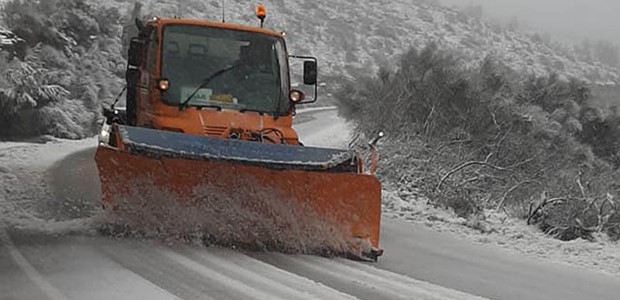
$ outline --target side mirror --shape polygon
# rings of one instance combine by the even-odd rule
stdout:
[[[304,61],[303,73],[304,80],[304,84],[307,85],[316,85],[318,80],[317,79],[318,75],[317,68],[317,62],[315,61],[311,61],[307,60],[309,61]]]
[[[317,101],[318,91],[318,80],[317,61],[316,57],[308,56],[290,55],[289,58],[303,60],[303,84],[313,86],[314,93],[312,99],[306,99],[306,95],[302,92],[298,90],[293,90],[289,96],[292,103],[297,104],[305,104],[314,103]]]
[[[133,38],[130,43],[130,45],[128,53],[128,64],[131,66],[135,67],[139,67],[140,66],[142,61],[142,57],[144,53],[145,41],[137,38]]]

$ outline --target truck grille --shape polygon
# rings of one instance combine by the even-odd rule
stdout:
[[[204,131],[207,136],[223,136],[226,131],[227,131],[227,127],[215,126],[204,126]]]

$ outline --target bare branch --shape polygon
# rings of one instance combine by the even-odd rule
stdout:
[[[503,135],[500,140],[496,143],[496,147],[499,149],[504,141],[511,132],[513,127],[512,124],[508,129]]]
[[[454,174],[467,167],[474,165],[480,165],[494,169],[500,171],[513,172],[512,170],[497,166],[490,164],[487,162],[493,153],[492,153],[488,155],[486,161],[470,161],[462,164],[449,172],[443,176],[441,180],[437,185],[435,189],[436,192],[439,192],[441,187],[448,178]]]
[[[556,226],[547,231],[547,234],[554,237],[554,238],[558,238],[560,232],[563,232],[569,229],[571,227],[562,227]]]
[[[587,198],[584,188],[581,182],[581,178],[578,177],[576,180],[576,182],[578,185],[580,189],[582,197],[585,199]]]
[[[503,206],[508,195],[515,190],[521,186],[530,183],[534,183],[537,181],[531,180],[526,180],[518,183],[509,189],[504,193],[502,198],[500,202],[498,204],[496,208],[497,211],[499,211],[502,207]]]
[[[506,167],[506,168],[511,169],[513,169],[517,167],[521,166],[530,162],[534,160],[534,158],[530,158],[521,162],[516,163],[512,165]]]
[[[589,233],[596,232],[600,230],[600,227],[598,226],[589,227],[585,227],[583,223],[580,218],[575,218],[576,227],[577,227],[583,231]]]
[[[493,122],[498,131],[502,132],[501,131],[501,128],[497,121],[495,114],[491,111],[489,109],[489,112],[492,117]]]
[[[473,141],[469,139],[470,140],[454,140],[440,145],[436,148],[434,149],[433,153],[430,154],[430,158],[428,158],[427,162],[431,162],[440,152],[444,148],[454,144],[458,144],[461,145],[466,143],[470,143]]]
[[[566,198],[558,198],[548,199],[546,198],[546,194],[544,191],[541,195],[541,201],[539,201],[535,209],[532,209],[534,203],[530,203],[530,206],[528,214],[527,224],[530,225],[532,220],[537,213],[543,209],[548,205],[552,205],[558,202],[569,200]]]

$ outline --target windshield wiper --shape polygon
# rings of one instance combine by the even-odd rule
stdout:
[[[179,104],[179,109],[182,110],[187,107],[188,103],[192,100],[194,96],[212,80],[217,77],[239,66],[239,64],[233,64],[210,75],[204,79],[203,80],[201,84],[190,94],[186,100]]]
[[[196,105],[194,106],[200,109],[205,108],[214,108],[218,111],[222,111],[222,107],[218,105],[211,105],[213,104],[206,105],[198,104],[200,105]]]

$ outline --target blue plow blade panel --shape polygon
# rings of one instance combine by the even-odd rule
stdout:
[[[295,170],[341,172],[357,172],[357,154],[351,150],[344,150],[308,147],[292,145],[274,144],[197,136],[166,131],[128,126],[119,126],[119,134],[124,145],[134,154],[145,155],[151,157],[164,157],[197,160],[204,160],[223,161],[280,170]]]

